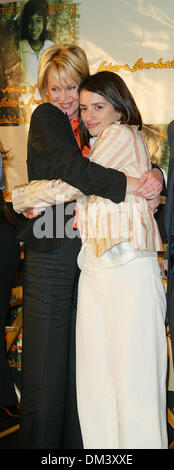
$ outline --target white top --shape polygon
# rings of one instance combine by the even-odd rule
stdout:
[[[116,245],[106,252],[100,256],[96,257],[89,241],[88,241],[83,244],[78,257],[78,263],[80,270],[87,264],[88,270],[91,265],[91,269],[98,269],[101,267],[105,267],[107,268],[122,265],[136,258],[149,257],[153,257],[157,258],[157,252],[146,250],[137,250],[131,247],[128,242],[121,242],[120,244]]]
[[[34,51],[31,47],[28,41],[29,40],[21,40],[19,44],[19,51],[22,67],[24,71],[24,77],[25,81],[34,86],[37,82],[38,65],[42,54],[48,47],[54,44],[53,42],[49,40],[45,40],[44,44],[37,57]]]

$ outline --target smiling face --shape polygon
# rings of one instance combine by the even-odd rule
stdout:
[[[79,96],[78,89],[79,83],[75,82],[66,72],[63,79],[58,80],[55,76],[52,70],[48,71],[47,87],[47,91],[50,103],[59,108],[62,112],[67,113],[68,117],[72,119],[78,119],[79,113]]]
[[[44,21],[42,16],[37,13],[36,13],[31,16],[30,16],[28,24],[28,32],[30,37],[33,41],[37,41],[40,37],[41,33],[42,34],[44,26]]]
[[[114,109],[113,105],[102,96],[96,93],[91,92],[84,89],[80,92],[80,103],[81,117],[91,136],[96,136],[107,127],[117,121],[121,118],[121,114]]]

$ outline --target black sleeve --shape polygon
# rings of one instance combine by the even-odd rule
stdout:
[[[124,201],[126,192],[127,180],[125,174],[116,170],[104,167],[93,162],[86,158],[82,157],[80,150],[78,146],[70,125],[69,120],[59,109],[48,103],[46,103],[37,107],[32,116],[28,141],[28,172],[29,180],[38,179],[61,179],[66,182],[79,189],[86,195],[94,194],[111,200],[116,203]]]

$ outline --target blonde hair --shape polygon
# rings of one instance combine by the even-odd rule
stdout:
[[[38,72],[38,88],[42,99],[46,101],[47,99],[47,79],[49,71],[53,71],[54,75],[58,79],[64,78],[66,72],[75,82],[79,83],[90,74],[88,61],[85,53],[83,49],[77,45],[71,44],[54,44],[46,49],[43,53],[40,60]]]

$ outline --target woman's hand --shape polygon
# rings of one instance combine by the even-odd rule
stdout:
[[[155,197],[152,199],[147,200],[148,205],[154,215],[157,211],[160,203],[161,197],[159,194],[157,197]]]
[[[45,208],[39,209],[35,208],[33,209],[29,209],[24,212],[23,213],[24,216],[29,219],[35,218],[39,215],[44,211],[45,211]]]
[[[168,259],[165,259],[165,258],[161,261],[160,265],[162,277],[165,279],[167,279],[168,271]]]
[[[152,168],[154,169],[150,170],[143,174],[139,181],[139,185],[135,192],[136,195],[148,199],[153,199],[157,197],[161,192],[163,188],[163,175],[161,171],[157,168]]]

